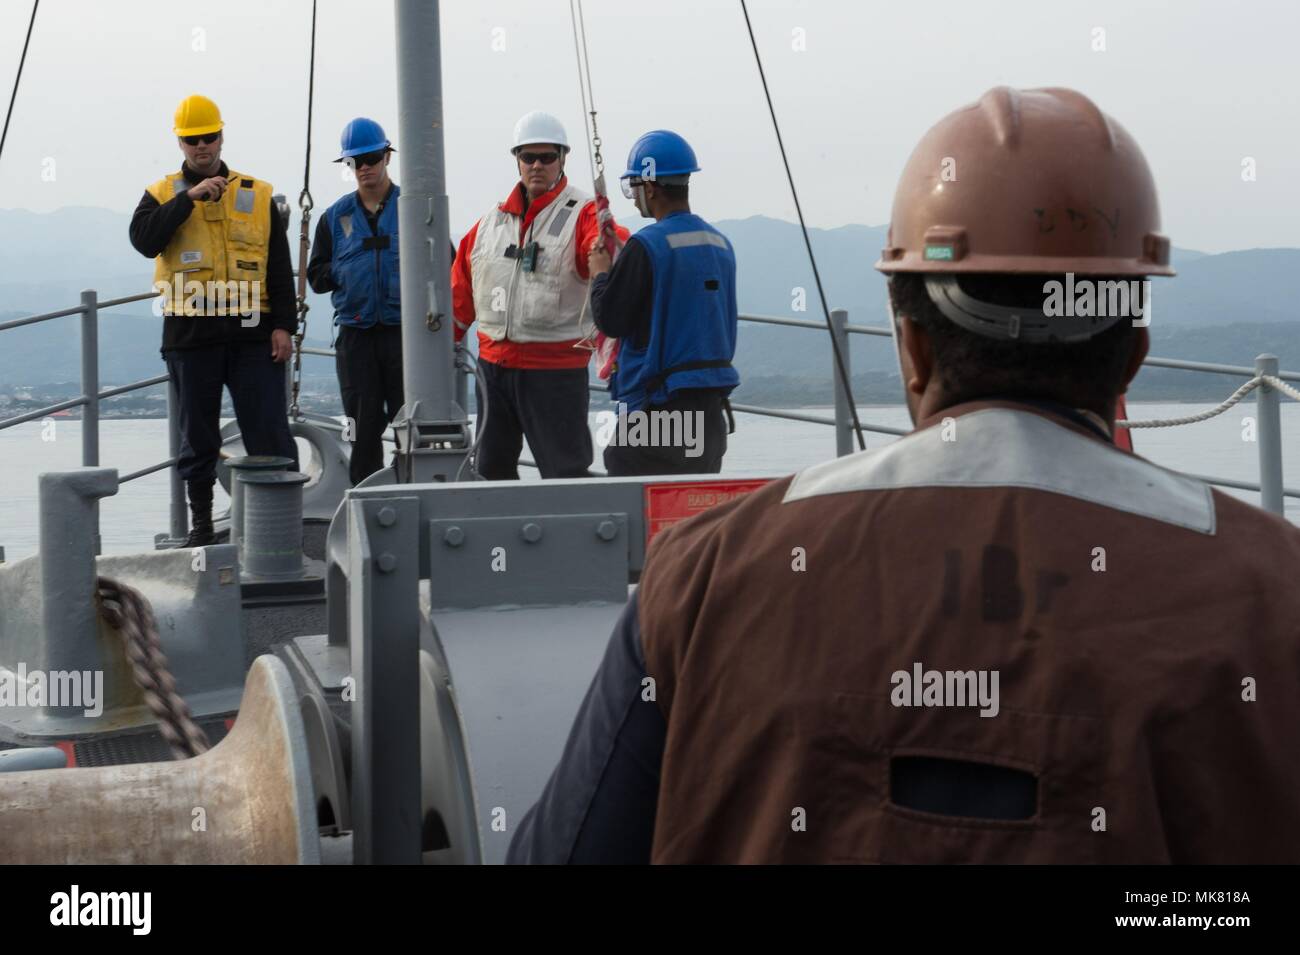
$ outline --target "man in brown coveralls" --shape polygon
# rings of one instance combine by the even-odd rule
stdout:
[[[662,533],[582,707],[557,770],[512,841],[511,861],[1259,863],[1300,861],[1300,587],[1300,528],[1113,446],[1114,408],[1148,350],[1142,277],[1173,275],[1150,171],[1134,139],[1084,96],[1065,89],[996,89],[935,125],[915,149],[896,192],[888,245],[876,267],[887,274],[900,366],[916,431],[893,444],[818,465]],[[1062,312],[1051,281],[1080,290],[1112,281],[1134,286],[1126,315],[1097,315],[1097,300]]]

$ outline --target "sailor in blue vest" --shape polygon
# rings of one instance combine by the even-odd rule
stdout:
[[[599,242],[589,254],[592,315],[603,334],[621,340],[609,390],[618,407],[618,426],[611,429],[603,460],[610,476],[719,472],[733,422],[727,396],[740,382],[733,364],[737,335],[736,262],[729,240],[689,209],[689,176],[700,169],[691,146],[677,133],[659,129],[643,135],[632,148],[622,181],[624,194],[634,200],[641,215],[657,220],[631,236],[614,267]]]
[[[340,198],[320,218],[307,271],[310,285],[317,293],[330,292],[338,334],[336,345],[336,367],[344,411],[349,420],[352,448],[349,474],[354,485],[383,467],[382,435],[403,404],[403,384],[398,233],[398,197],[401,189],[388,176],[389,157],[394,150],[377,121],[358,117],[347,124],[342,132],[340,161],[354,169],[358,189]]]

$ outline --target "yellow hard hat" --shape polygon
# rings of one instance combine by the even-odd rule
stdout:
[[[199,94],[192,94],[184,99],[177,108],[174,118],[174,133],[179,136],[192,136],[209,134],[221,130],[224,125],[217,105],[211,100]]]

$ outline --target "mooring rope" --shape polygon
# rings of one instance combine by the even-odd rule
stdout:
[[[159,721],[160,731],[176,759],[187,759],[207,751],[212,747],[205,733],[193,719],[187,703],[178,691],[161,646],[156,620],[148,600],[140,591],[110,578],[98,577],[95,598],[104,619],[122,635],[134,679],[150,709]]]

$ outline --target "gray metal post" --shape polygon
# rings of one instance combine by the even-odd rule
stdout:
[[[853,453],[854,447],[852,422],[848,394],[840,377],[832,354],[831,376],[834,383],[834,399],[836,442],[836,456],[843,456]],[[832,333],[843,359],[845,375],[851,376],[851,364],[848,334],[846,330],[848,319],[848,311],[843,309],[835,309],[830,312]]]
[[[96,565],[95,535],[91,530],[97,499],[117,493],[118,475],[115,469],[99,468],[39,475],[39,529],[42,602],[41,613],[44,659],[32,665],[48,670],[107,670],[106,653],[121,653],[99,639],[96,607],[92,598],[95,591]]]
[[[352,703],[352,776],[353,851],[356,864],[409,864],[421,862],[421,772],[419,658],[420,507],[418,498],[359,497],[354,494],[345,499],[348,527],[350,654],[355,697]]]
[[[170,536],[173,540],[183,542],[188,536],[188,514],[186,504],[186,489],[177,466],[173,465],[169,470],[170,510]],[[173,461],[178,460],[181,452],[181,440],[179,418],[179,401],[174,380],[168,380],[167,387],[168,455]]]
[[[454,381],[452,355],[453,339],[449,281],[450,277],[448,201],[446,197],[440,45],[439,2],[427,0],[395,0],[395,22],[397,46],[398,137],[402,193],[399,199],[403,355],[405,400],[409,418],[419,422],[445,422],[453,420]]]
[[[226,464],[230,472],[230,478],[229,543],[240,547],[245,525],[243,511],[245,493],[242,478],[246,474],[283,471],[292,466],[293,460],[286,457],[258,455],[247,455],[228,459]],[[244,555],[242,546],[239,552],[242,564]]]
[[[1284,515],[1280,411],[1280,393],[1265,382],[1256,390],[1257,414],[1257,432],[1259,456],[1261,507],[1280,516]],[[1256,374],[1276,376],[1279,370],[1279,358],[1270,354],[1261,354],[1255,359]]]
[[[239,554],[241,565],[246,576],[258,579],[294,579],[302,577],[304,566],[302,510],[302,487],[310,478],[301,472],[272,471],[244,471],[237,473],[237,479],[242,486],[242,509],[245,516]]]
[[[85,403],[83,407],[81,436],[82,440],[82,466],[87,467],[99,467],[99,393],[98,336],[98,314],[97,293],[94,289],[81,291],[81,385]],[[91,516],[94,538],[94,554],[102,552],[98,505],[95,501]]]
[[[95,290],[86,290],[81,293],[82,313],[81,318],[81,377],[82,393],[86,400],[83,410],[82,445],[82,465],[86,467],[97,467],[99,463],[98,421],[99,417],[98,330],[97,294]]]

